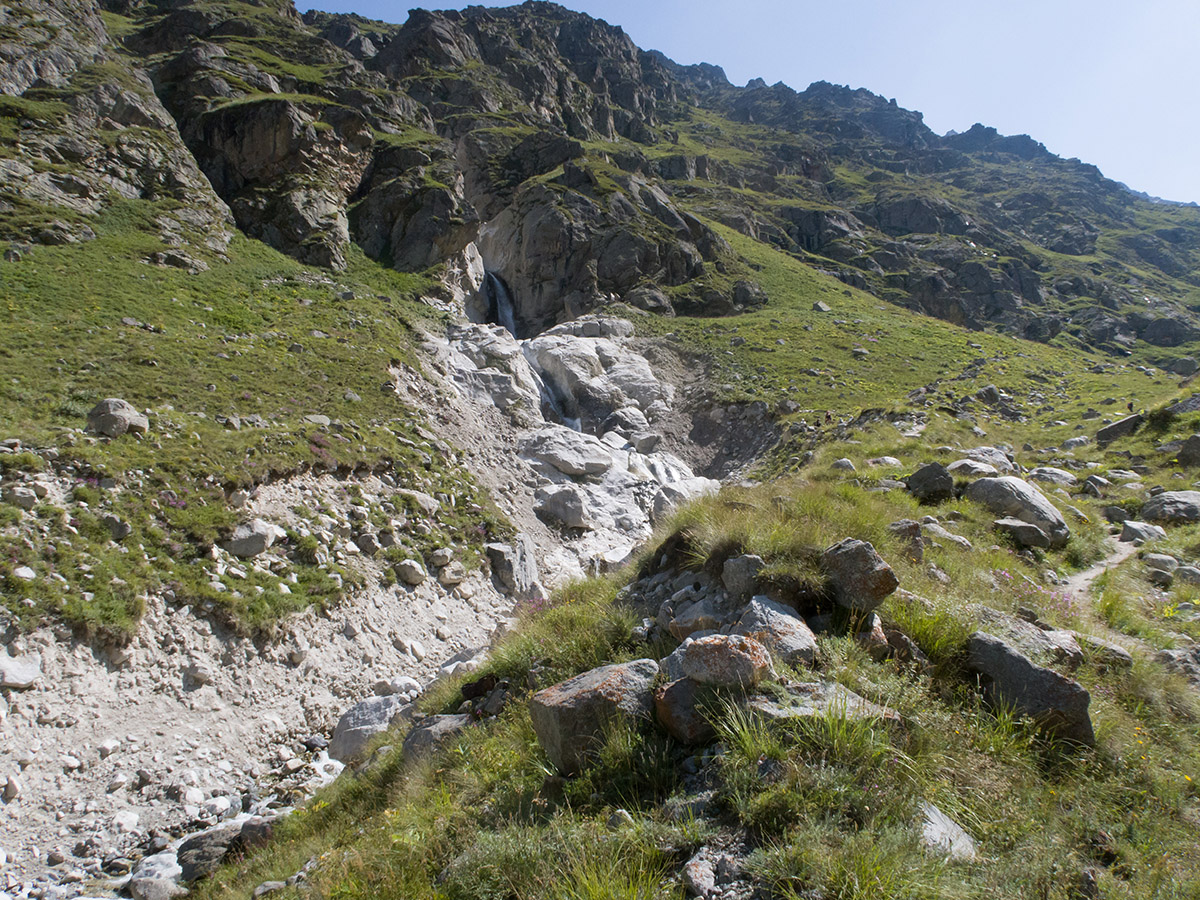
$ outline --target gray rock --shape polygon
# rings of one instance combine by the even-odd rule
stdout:
[[[816,657],[817,647],[815,636],[803,620],[791,609],[760,594],[750,601],[732,633],[750,637],[765,645],[772,653],[784,662],[793,665],[812,665]]]
[[[987,607],[975,607],[980,620],[980,629],[1001,638],[1038,665],[1061,666],[1071,669],[1077,668],[1084,658],[1083,652],[1072,631],[1041,628],[1021,618]]]
[[[417,722],[405,738],[402,747],[403,754],[406,761],[412,761],[432,754],[446,742],[469,726],[473,720],[469,714],[430,715]]]
[[[399,694],[366,699],[357,704],[340,717],[331,739],[328,752],[330,757],[346,764],[357,762],[364,754],[368,744],[374,736],[387,730],[393,719],[405,707],[405,702]]]
[[[1065,545],[1070,535],[1070,530],[1061,514],[1036,487],[1014,476],[999,476],[1001,477],[979,479],[968,486],[965,496],[972,501],[980,503],[1001,517],[1011,516],[1037,526],[1046,534],[1051,548],[1058,548]]]
[[[927,848],[937,851],[954,860],[970,861],[976,858],[976,843],[959,825],[932,803],[920,803],[922,842]]]
[[[395,491],[398,496],[410,501],[428,517],[435,517],[440,510],[440,501],[428,494],[416,490],[404,489]]]
[[[762,644],[751,638],[740,635],[713,634],[689,642],[684,650],[681,666],[685,676],[699,683],[723,687],[745,687],[754,685],[773,674],[770,654]]]
[[[1038,467],[1029,471],[1028,476],[1031,480],[1039,481],[1065,487],[1074,487],[1078,482],[1076,476],[1064,470],[1052,467]]]
[[[998,475],[999,472],[996,467],[990,464],[971,459],[960,459],[946,467],[946,471],[953,476],[973,478]]]
[[[657,720],[671,736],[682,743],[690,745],[708,743],[716,739],[716,732],[701,706],[700,701],[707,695],[699,684],[690,678],[683,677],[662,686],[655,692],[654,703]]]
[[[759,556],[747,554],[727,559],[722,568],[722,581],[731,599],[739,603],[752,596],[756,592],[758,575],[765,565],[764,560]]]
[[[697,476],[662,485],[653,498],[651,517],[654,521],[658,521],[678,505],[694,498],[716,493],[720,487],[720,482],[701,476]]]
[[[238,525],[230,539],[225,542],[224,547],[229,553],[240,558],[251,558],[265,552],[281,536],[278,527],[262,519],[255,519],[250,522]]]
[[[167,850],[142,859],[134,869],[129,884],[129,891],[136,900],[171,900],[187,893],[186,889],[179,884],[182,874],[182,868],[178,863],[175,851]]]
[[[1192,585],[1200,585],[1200,567],[1188,565],[1184,566],[1179,566],[1173,573],[1175,580],[1181,583]]]
[[[1092,440],[1087,436],[1081,435],[1066,439],[1060,446],[1060,449],[1069,451],[1089,444]]]
[[[1000,448],[987,446],[981,446],[966,451],[966,456],[973,460],[991,465],[1001,472],[1008,473],[1017,471],[1011,454]]]
[[[1005,517],[993,521],[993,528],[1009,536],[1019,548],[1031,548],[1050,549],[1050,540],[1046,533],[1036,525],[1011,517]]]
[[[190,883],[210,875],[217,869],[231,846],[240,834],[241,825],[212,828],[194,835],[181,843],[177,851],[177,857],[183,881]]]
[[[533,728],[543,749],[552,763],[566,775],[578,772],[598,745],[607,724],[617,718],[633,719],[650,715],[653,704],[652,684],[659,670],[656,661],[644,659],[626,663],[600,667],[538,692],[529,702]]]
[[[1182,357],[1171,362],[1167,369],[1173,374],[1185,377],[1195,374],[1200,366],[1196,359],[1191,357]]]
[[[604,473],[612,466],[613,461],[611,451],[596,437],[558,425],[551,425],[539,430],[525,439],[521,446],[525,455],[546,463],[566,475],[577,476]]]
[[[1091,696],[1079,683],[1050,669],[1038,665],[1001,638],[982,632],[974,632],[968,640],[968,666],[986,678],[985,692],[990,701],[1013,707],[1019,714],[1031,717],[1046,731],[1066,740],[1091,746],[1094,742],[1094,734],[1088,711]]]
[[[682,640],[699,632],[716,630],[724,623],[726,614],[713,596],[705,596],[695,600],[681,602],[675,610],[667,628],[677,640]]]
[[[6,486],[3,492],[3,498],[5,502],[27,511],[33,509],[37,502],[38,498],[35,492],[30,488],[20,485]]]
[[[851,538],[847,538],[825,550],[821,559],[821,565],[837,602],[844,607],[860,612],[870,612],[880,605],[887,596],[894,592],[899,585],[898,579],[890,567],[879,555],[870,543]]]
[[[973,550],[973,546],[967,538],[949,531],[937,522],[923,521],[920,525],[921,534],[929,543],[936,544],[938,540],[947,542],[967,551]]]
[[[424,567],[419,561],[412,559],[406,559],[400,561],[393,566],[393,570],[399,580],[408,585],[415,586],[422,583],[427,579],[428,575]]]
[[[28,653],[17,656],[10,656],[0,649],[0,688],[23,690],[32,687],[42,676],[42,660],[39,653]]]
[[[904,481],[908,489],[921,503],[935,503],[952,498],[954,491],[954,479],[944,466],[939,463],[931,462],[921,467]]]
[[[529,599],[544,593],[540,584],[535,545],[530,537],[524,533],[518,533],[511,544],[492,543],[485,546],[493,572],[503,585],[518,599]]]
[[[454,561],[442,568],[438,574],[438,582],[445,587],[452,587],[459,584],[466,578],[467,572],[462,562]]]
[[[590,529],[592,524],[588,511],[586,495],[580,488],[572,484],[562,484],[539,489],[537,493],[537,503],[534,510],[541,516],[569,528]]]
[[[1143,518],[1153,522],[1164,522],[1170,524],[1176,524],[1200,521],[1200,491],[1167,491],[1151,498],[1144,504],[1141,513]]]
[[[99,402],[88,414],[88,426],[91,431],[110,437],[117,437],[127,433],[142,434],[147,433],[149,425],[148,418],[127,402],[118,398],[109,398]]]
[[[1106,444],[1118,439],[1135,433],[1145,420],[1141,414],[1133,414],[1117,421],[1099,430],[1096,435],[1097,443]]]
[[[1193,434],[1186,439],[1176,455],[1179,465],[1186,467],[1195,467],[1200,466],[1200,435]]]
[[[922,538],[922,525],[917,520],[903,519],[888,524],[888,530],[905,544],[905,556],[912,561],[919,562],[923,560],[924,550],[924,542]]]
[[[831,468],[837,470],[844,470],[854,472],[856,468],[852,460],[845,458],[841,458],[831,463]]]
[[[1173,557],[1167,554],[1149,553],[1143,556],[1142,560],[1145,566],[1149,569],[1153,569],[1165,572],[1173,572],[1179,566],[1179,562]]]
[[[1123,522],[1122,532],[1119,538],[1120,542],[1129,542],[1140,544],[1166,537],[1166,531],[1160,526],[1128,519]]]
[[[1133,663],[1132,655],[1124,647],[1093,635],[1079,632],[1073,632],[1076,641],[1084,650],[1085,654],[1097,663],[1105,667],[1127,669],[1132,667]]]

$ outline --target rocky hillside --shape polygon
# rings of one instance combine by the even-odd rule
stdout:
[[[1152,202],[1033,141],[984,128],[939,137],[894,102],[839,86],[731,85],[715,65],[683,67],[634,45],[620,29],[550,3],[411,14],[403,25],[295,9],[289,0],[15,0],[0,6],[0,645],[0,899],[122,893],[144,900],[195,890],[213,895],[723,897],[985,896],[1190,896],[1197,886],[1197,641],[1199,407],[1191,389],[1200,342],[1200,209]]]

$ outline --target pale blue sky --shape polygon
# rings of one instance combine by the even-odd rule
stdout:
[[[1200,134],[1195,98],[1200,52],[1200,2],[1193,0],[1007,0],[999,3],[976,0],[821,0],[739,0],[732,2],[665,0],[578,0],[563,4],[620,26],[643,48],[660,50],[679,63],[707,62],[722,66],[735,85],[757,76],[801,90],[816,79],[867,88],[921,113],[934,131],[965,130],[978,121],[1009,134],[1028,133],[1060,156],[1080,158],[1133,188],[1172,200],[1200,201],[1200,169],[1195,148]],[[384,21],[403,22],[412,3],[384,0],[299,0],[298,7],[355,12]],[[430,8],[461,8],[467,4],[444,3]]]

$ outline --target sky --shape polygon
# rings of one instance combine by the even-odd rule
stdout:
[[[706,62],[722,66],[731,82],[740,86],[756,76],[801,90],[818,80],[866,88],[924,114],[926,124],[936,132],[963,131],[978,121],[1005,134],[1029,134],[1059,156],[1079,158],[1134,189],[1170,200],[1200,203],[1200,116],[1196,115],[1197,60],[1200,56],[1200,3],[1195,0],[879,0],[732,0],[574,0],[562,4],[622,27],[642,49],[657,49],[681,64]],[[383,0],[297,0],[298,8],[350,12],[390,22],[403,22],[412,3]],[[468,4],[432,3],[429,8],[461,8]]]

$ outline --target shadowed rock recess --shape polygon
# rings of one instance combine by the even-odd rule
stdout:
[[[605,22],[548,2],[410,13],[403,24],[295,8],[291,0],[7,0],[0,16],[0,900],[130,897],[479,898],[1192,897],[1200,895],[1200,608],[1200,209],[1143,196],[1023,135],[932,133],[918,114],[860,88],[730,83],[717,65],[680,66]]]

